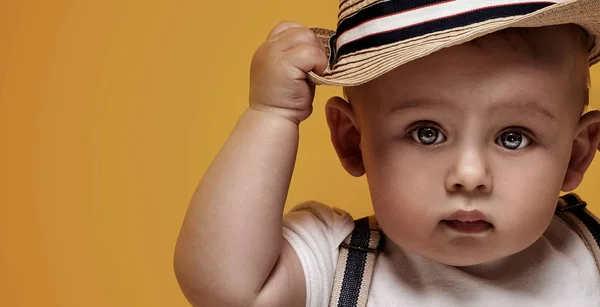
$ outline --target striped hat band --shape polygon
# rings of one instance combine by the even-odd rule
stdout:
[[[319,76],[311,72],[308,77],[317,84],[351,86],[365,83],[403,64],[427,55],[441,49],[461,44],[482,36],[511,27],[538,27],[565,24],[578,24],[590,34],[589,64],[593,65],[600,60],[600,46],[596,43],[600,34],[600,0],[562,0],[546,1],[524,0],[427,0],[417,1],[395,0],[342,0],[340,4],[338,27],[336,31],[319,28],[312,29],[322,41],[329,54],[329,65],[325,72]]]

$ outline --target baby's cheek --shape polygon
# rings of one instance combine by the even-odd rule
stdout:
[[[409,173],[397,171],[395,177],[393,172],[388,172],[389,176],[378,177],[378,181],[371,190],[375,212],[383,227],[387,227],[386,232],[398,240],[420,240],[433,232],[438,222],[434,217],[439,215],[440,203],[439,191],[443,192],[443,186],[434,179],[423,172]]]
[[[378,221],[383,230],[390,239],[396,244],[414,251],[421,249],[423,243],[428,241],[432,232],[432,227],[427,227],[431,224],[415,209],[404,206],[403,208],[394,207],[384,204],[375,207],[375,212]]]
[[[535,167],[528,168],[520,171],[519,176],[508,176],[511,172],[506,171],[505,176],[496,176],[494,190],[497,208],[494,209],[498,220],[496,225],[501,232],[514,238],[520,244],[526,244],[526,241],[536,240],[545,230],[552,219],[562,182],[562,176],[560,170],[548,160],[539,159]]]

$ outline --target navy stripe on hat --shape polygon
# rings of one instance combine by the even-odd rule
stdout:
[[[342,20],[337,29],[337,33],[342,33],[367,21],[389,15],[408,11],[446,2],[452,1],[454,0],[425,0],[421,1],[393,1],[383,2],[386,4],[380,3],[376,4],[363,9],[356,14]]]
[[[362,50],[389,44],[428,34],[500,18],[525,15],[555,4],[557,1],[527,1],[508,4],[496,5],[473,10],[469,10],[456,14],[428,20],[426,18],[414,24],[404,25],[397,28],[377,30],[372,28],[370,32],[363,33],[356,39],[350,40],[339,45],[338,39],[343,35],[371,21],[380,22],[385,22],[385,18],[413,10],[445,4],[449,1],[427,1],[428,5],[422,6],[399,5],[400,1],[384,1],[357,13],[345,19],[340,25],[335,35],[331,37],[329,44],[332,51],[330,55],[330,67],[333,67],[342,56]],[[377,17],[376,12],[383,14]]]

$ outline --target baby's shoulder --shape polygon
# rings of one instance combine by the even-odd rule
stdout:
[[[300,232],[306,234],[313,234],[322,237],[325,233],[331,238],[331,244],[338,244],[354,229],[354,219],[347,211],[315,201],[307,201],[292,208],[284,217],[283,223],[284,227],[296,232]]]
[[[283,218],[283,236],[293,249],[298,257],[302,266],[306,283],[306,294],[307,306],[327,306],[329,302],[329,295],[333,285],[333,279],[338,257],[340,244],[354,230],[354,221],[351,215],[346,211],[314,201],[310,201],[294,206]]]

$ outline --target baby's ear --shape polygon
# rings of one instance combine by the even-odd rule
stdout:
[[[351,175],[357,177],[363,176],[365,172],[360,145],[361,140],[358,123],[355,111],[349,103],[340,97],[331,97],[326,105],[326,115],[328,124],[331,134],[331,138],[333,145],[344,168]]]
[[[585,114],[580,119],[576,137],[573,142],[571,157],[565,178],[563,183],[562,190],[566,192],[574,190],[581,182],[585,173],[592,162],[596,153],[596,150],[600,150],[600,111],[593,111]]]

